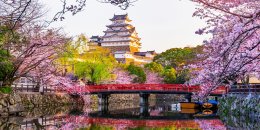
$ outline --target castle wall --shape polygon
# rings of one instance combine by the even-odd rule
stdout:
[[[107,48],[113,53],[117,51],[128,51],[129,53],[130,49],[130,46],[104,46],[102,47]]]

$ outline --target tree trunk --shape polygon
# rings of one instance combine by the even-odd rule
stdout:
[[[249,78],[250,80],[249,75],[246,75],[246,77],[245,75],[241,81],[244,86],[242,87],[245,88],[249,88]]]

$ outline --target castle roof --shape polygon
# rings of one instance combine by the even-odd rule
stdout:
[[[112,19],[110,19],[111,21],[120,20],[127,20],[132,21],[128,18],[128,14],[125,14],[121,15],[114,15]]]
[[[131,40],[117,40],[115,41],[102,41],[102,43],[109,43],[122,42],[131,42]]]
[[[121,28],[118,30],[112,30],[114,29],[110,30],[103,31],[104,33],[108,33],[113,32],[111,33],[120,32],[127,32],[131,33],[135,32],[135,27],[134,27],[130,29],[125,28]],[[110,27],[110,29],[111,29],[111,28]]]
[[[114,35],[106,36],[101,37],[103,38],[107,38],[115,36],[122,37],[131,37],[131,34],[124,35],[112,34]]]
[[[110,28],[113,27],[122,27],[131,26],[133,25],[129,24],[123,23],[125,24],[113,24],[105,26]]]

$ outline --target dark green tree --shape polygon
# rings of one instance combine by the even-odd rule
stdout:
[[[164,82],[168,84],[172,84],[175,83],[176,79],[176,70],[174,68],[170,67],[165,67],[163,74],[164,80]]]
[[[109,50],[99,47],[97,47],[96,50],[88,51],[85,52],[81,54],[80,53],[76,54],[75,52],[75,56],[72,58],[74,59],[73,62],[75,64],[74,69],[75,67],[75,73],[79,78],[83,78],[88,80],[91,84],[100,84],[100,83],[109,79],[112,77],[112,71],[116,64],[116,62],[115,58],[111,55]]]
[[[138,77],[135,77],[133,80],[134,83],[145,83],[146,79],[146,75],[142,67],[136,66],[132,64],[130,64],[127,68],[127,69],[129,72],[129,73],[134,75]]]
[[[163,66],[162,65],[155,62],[151,62],[151,63],[146,64],[145,63],[144,68],[150,70],[152,72],[162,74],[164,70]]]
[[[98,84],[102,81],[110,78],[111,74],[110,69],[110,67],[103,63],[99,62],[79,62],[75,64],[75,73],[78,77],[82,78],[86,78],[91,84]]]
[[[190,75],[189,77],[190,71],[187,69],[181,69],[183,70],[179,70],[179,72],[177,72],[176,78],[174,82],[176,84],[183,84],[190,79]]]
[[[155,56],[153,61],[160,64],[165,67],[168,66],[174,67],[175,69],[179,69],[186,65],[190,64],[196,61],[197,59],[197,54],[201,53],[203,48],[202,46],[198,46],[196,47],[192,47],[178,48],[174,48],[167,50],[156,56]]]

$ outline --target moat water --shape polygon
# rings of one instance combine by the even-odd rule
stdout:
[[[178,101],[169,101],[165,102],[161,101],[156,101],[155,103],[150,105],[144,113],[141,107],[134,107],[138,102],[117,103],[116,107],[111,108],[106,111],[98,111],[98,107],[96,104],[92,104],[83,106],[64,106],[52,108],[39,108],[29,109],[19,115],[13,115],[9,117],[0,117],[0,130],[39,130],[43,129],[50,130],[123,130],[225,130],[229,129],[234,130],[259,130],[260,128],[259,119],[253,119],[241,116],[242,117],[237,117],[226,115],[227,116],[220,115],[221,111],[215,110],[207,110],[181,109],[175,105]]]

